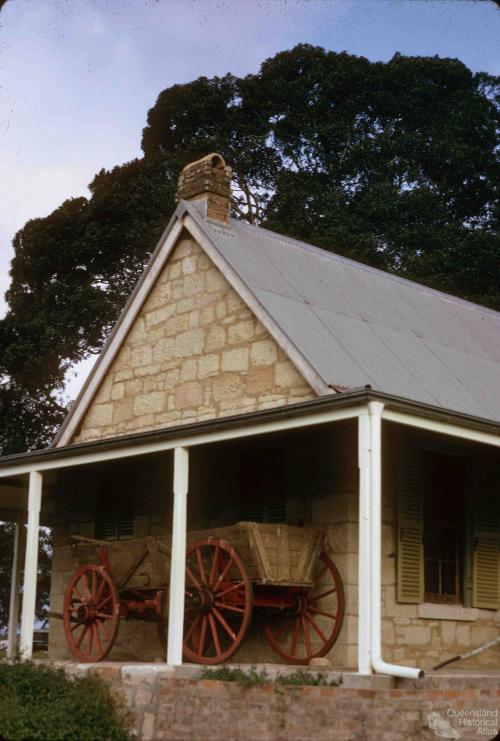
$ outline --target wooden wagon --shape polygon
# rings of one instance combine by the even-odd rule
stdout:
[[[241,644],[248,631],[254,609],[258,610],[266,641],[284,661],[294,664],[307,664],[311,658],[325,655],[333,645],[341,629],[344,613],[344,593],[341,579],[334,563],[322,550],[323,534],[318,528],[247,522],[241,522],[231,526],[207,531],[189,532],[187,538],[184,640],[183,651],[186,659],[201,664],[217,664],[230,658]],[[170,572],[171,538],[153,537],[124,541],[97,541],[74,536],[76,553],[80,566],[69,582],[65,595],[63,612],[64,628],[70,650],[81,661],[100,661],[108,655],[116,637],[120,620],[132,617],[147,620],[156,620],[163,632],[167,621],[166,593]]]

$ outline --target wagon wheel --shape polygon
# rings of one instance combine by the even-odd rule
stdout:
[[[264,625],[264,636],[274,652],[288,663],[308,665],[310,659],[326,655],[336,641],[343,622],[345,607],[344,591],[340,575],[334,563],[322,552],[316,564],[312,587],[307,591],[297,593],[293,595],[295,606],[268,616]]]
[[[224,661],[234,654],[245,636],[250,623],[253,606],[253,591],[249,577],[240,557],[232,546],[227,541],[211,538],[196,543],[189,547],[186,556],[186,579],[184,641],[184,656],[194,662],[204,664],[216,664]]]
[[[63,609],[64,629],[69,648],[75,657],[84,662],[95,662],[103,660],[109,652],[115,640],[118,631],[120,606],[117,591],[110,576],[102,565],[86,564],[75,573],[69,583],[65,595]]]

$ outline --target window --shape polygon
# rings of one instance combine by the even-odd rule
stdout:
[[[117,474],[103,475],[99,488],[96,524],[96,535],[99,539],[112,540],[129,539],[133,537],[134,508],[134,494],[133,479],[129,473],[121,472]]]
[[[239,467],[240,519],[249,521],[271,523],[282,523],[286,521],[287,508],[285,456],[283,449],[263,449],[245,450],[240,459]]]
[[[464,534],[464,526],[466,514],[466,495],[467,467],[465,459],[449,455],[426,451],[424,461],[423,523],[424,593],[424,598],[426,602],[455,603],[463,601]]]

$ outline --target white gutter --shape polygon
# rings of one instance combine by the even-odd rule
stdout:
[[[387,663],[382,659],[381,634],[381,568],[382,496],[381,478],[382,470],[382,413],[385,405],[380,402],[368,402],[369,418],[370,472],[370,542],[369,546],[370,558],[370,659],[372,668],[379,673],[405,678],[416,679],[424,676],[424,672],[420,668],[408,667]]]

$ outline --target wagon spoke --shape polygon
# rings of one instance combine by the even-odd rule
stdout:
[[[219,551],[220,549],[218,545],[215,546],[215,548],[211,568],[209,578],[209,587],[213,587],[215,582],[218,564],[219,558]]]
[[[242,614],[245,613],[245,609],[241,608],[221,602],[215,601],[214,604],[217,607],[234,612]]]
[[[201,619],[201,614],[199,613],[194,620],[190,626],[184,638],[185,643],[187,643],[191,637],[194,631],[199,623]]]
[[[79,591],[76,586],[73,586],[72,591],[75,592],[81,603],[82,601],[83,603],[84,599],[82,595]]]
[[[292,657],[295,657],[299,636],[299,621],[296,619],[294,622],[294,627],[290,652]]]
[[[92,571],[91,582],[91,597],[95,597],[96,595],[97,590],[96,573],[95,571]]]
[[[82,578],[85,588],[87,592],[88,597],[92,596],[91,595],[88,581],[87,574],[84,572],[83,571]]]
[[[228,560],[222,572],[219,576],[214,586],[214,592],[217,592],[218,588],[223,582],[229,572],[230,569],[234,562],[234,558],[232,555]]]
[[[187,564],[186,566],[186,572],[189,577],[194,585],[197,589],[202,590],[202,586],[198,580],[196,578]]]
[[[309,606],[308,609],[309,612],[313,612],[316,614],[324,616],[329,618],[335,620],[337,619],[338,613],[333,613],[327,612],[313,606]]]
[[[107,597],[103,599],[100,603],[97,604],[96,609],[101,610],[103,606],[107,604],[108,602],[112,600],[112,595],[108,595]]]
[[[210,625],[211,631],[213,638],[216,655],[219,656],[222,654],[219,637],[216,624],[213,615],[209,612],[208,618]]]
[[[337,587],[334,587],[318,595],[314,596],[308,596],[308,600],[311,602],[316,602],[321,599],[337,591]]]
[[[234,632],[227,623],[223,616],[215,606],[212,611],[215,617],[219,622],[228,634],[233,640],[236,638],[236,634]]]
[[[290,618],[285,620],[285,621],[274,635],[274,640],[277,641],[286,631],[290,625],[292,621],[292,619]]]
[[[77,640],[76,644],[78,648],[81,646],[83,639],[87,632],[89,627],[88,624],[84,624],[83,630],[82,631]]]
[[[92,656],[93,636],[93,625],[92,622],[89,627],[91,628],[88,632],[89,639],[88,644],[88,652],[89,656]]]
[[[206,637],[208,623],[208,619],[207,615],[203,615],[202,620],[198,650],[199,656],[203,656],[204,649],[205,645]]]
[[[312,617],[306,612],[307,613],[304,613],[305,620],[308,622],[319,637],[324,643],[328,640],[324,633],[323,632],[319,627]]]
[[[237,590],[241,588],[245,588],[242,582],[239,582],[235,584],[220,592],[216,592],[217,600],[233,591]]]
[[[201,580],[204,585],[206,585],[207,581],[204,566],[202,557],[201,548],[197,548],[196,551],[196,557],[198,565]]]
[[[100,654],[102,650],[100,638],[98,629],[97,624],[95,621],[93,624],[92,622],[92,628],[94,632],[95,636],[96,646],[98,653]]]
[[[104,622],[97,620],[97,624],[100,629],[102,629],[103,632],[105,636],[106,641],[109,641],[110,637],[110,635],[108,632]]]
[[[101,581],[98,588],[96,595],[96,601],[98,601],[102,595],[106,583],[105,579],[101,577]]]
[[[307,654],[309,656],[311,656],[312,650],[311,642],[306,621],[303,615],[301,615],[300,620],[306,646]]]
[[[70,628],[71,632],[74,632],[75,629],[82,626],[84,624],[84,620],[81,620],[77,622]]]
[[[103,620],[110,620],[114,619],[114,615],[109,613],[97,612],[96,613],[96,617],[97,617]]]

